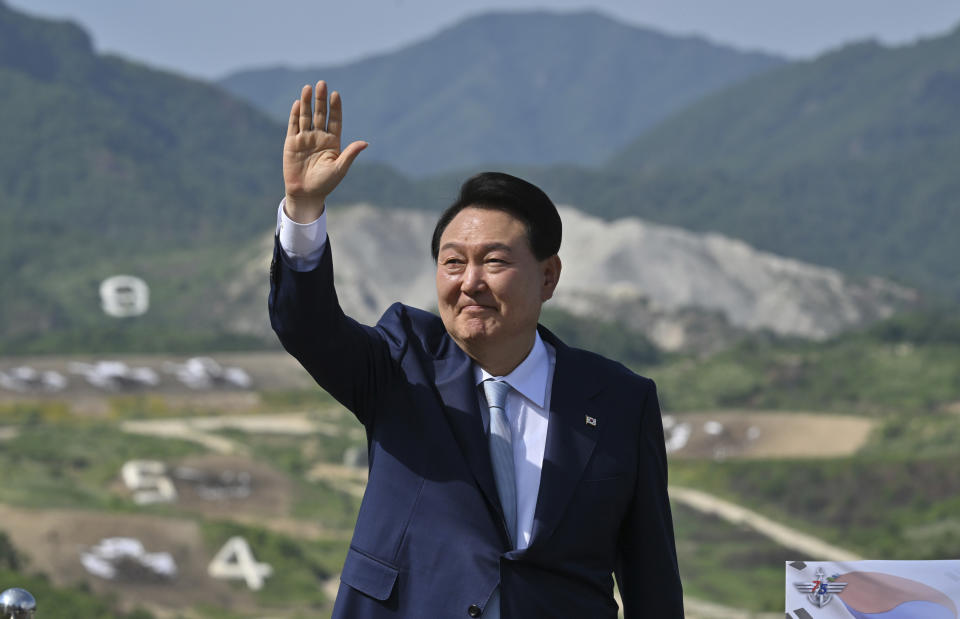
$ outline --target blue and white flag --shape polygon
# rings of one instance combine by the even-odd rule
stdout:
[[[928,561],[875,561],[865,560],[845,562],[811,562],[795,561],[786,563],[786,618],[791,619],[960,619],[960,560]]]

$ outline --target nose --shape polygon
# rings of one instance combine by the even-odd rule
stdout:
[[[463,273],[461,281],[461,291],[470,296],[474,296],[475,293],[483,292],[486,288],[485,275],[481,264],[468,264]]]

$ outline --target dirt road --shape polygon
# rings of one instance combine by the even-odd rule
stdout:
[[[838,561],[857,561],[863,558],[853,552],[827,543],[816,537],[776,522],[758,513],[700,490],[682,487],[670,486],[669,491],[671,499],[703,513],[714,515],[732,523],[745,525],[785,547],[796,551],[799,559]]]

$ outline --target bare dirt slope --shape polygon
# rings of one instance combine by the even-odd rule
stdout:
[[[682,413],[664,416],[667,444],[671,457],[724,459],[731,458],[772,459],[841,457],[853,454],[865,444],[876,425],[874,420],[856,416],[803,412],[775,411],[717,411],[713,412]]]
[[[205,570],[214,556],[206,549],[198,524],[190,520],[131,514],[115,514],[74,510],[33,510],[0,505],[0,521],[16,547],[30,558],[30,568],[47,573],[55,584],[64,585],[83,582],[99,593],[109,593],[129,602],[167,608],[185,608],[200,604],[208,604],[231,609],[251,608],[254,604],[250,594],[225,582],[210,578]],[[169,552],[176,563],[177,575],[167,581],[144,571],[124,570],[122,579],[113,580],[97,577],[85,570],[80,557],[105,539],[113,537],[128,537],[138,539],[148,553]]]

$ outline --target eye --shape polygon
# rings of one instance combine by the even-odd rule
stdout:
[[[442,267],[448,271],[456,271],[462,269],[464,265],[464,261],[460,258],[456,257],[450,257],[442,259],[440,263]]]

